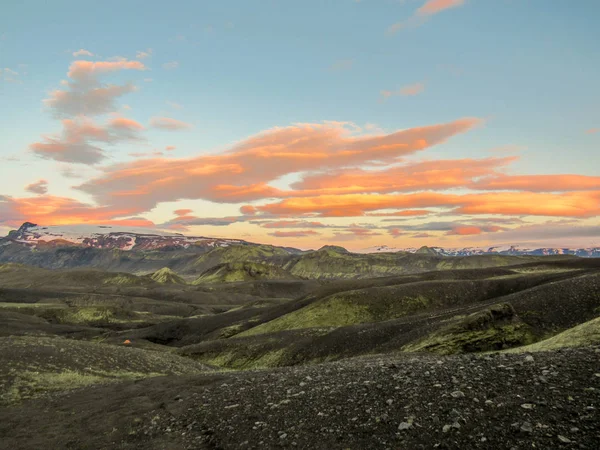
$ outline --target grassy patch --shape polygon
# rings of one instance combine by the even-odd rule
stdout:
[[[0,345],[3,350],[0,354],[0,387],[1,403],[13,403],[21,399],[42,396],[49,393],[74,389],[89,385],[165,375],[191,374],[207,370],[207,367],[197,362],[171,353],[143,350],[135,347],[136,341],[130,347],[100,343],[59,338],[23,336],[0,338]]]
[[[535,338],[528,325],[521,321],[515,314],[511,306],[507,304],[500,304],[457,320],[419,341],[404,346],[402,350],[408,352],[416,352],[425,351],[444,355],[471,352],[496,350],[524,345],[533,342]]]
[[[225,283],[261,280],[270,280],[274,279],[281,280],[295,279],[297,278],[280,267],[269,264],[253,262],[229,262],[212,267],[200,275],[193,283],[194,285],[203,284]]]
[[[0,394],[0,403],[9,404],[14,404],[26,399],[41,397],[53,392],[61,391],[60,392],[72,390],[93,385],[117,382],[128,380],[160,376],[165,374],[157,373],[117,372],[107,372],[101,371],[89,373],[71,370],[64,370],[59,372],[48,372],[24,371],[17,373],[8,389]]]
[[[314,303],[266,323],[257,326],[239,334],[239,336],[247,336],[286,330],[321,327],[340,327],[370,321],[372,318],[366,306],[347,301],[344,299],[333,296],[323,301]]]
[[[234,351],[220,353],[211,357],[205,357],[200,360],[203,362],[221,368],[225,368],[239,370],[246,370],[262,368],[277,367],[283,359],[285,353],[285,349],[278,349],[280,350],[267,351],[257,356],[244,356]]]
[[[566,347],[577,347],[600,344],[600,317],[576,326],[549,338],[526,346],[510,350],[510,352],[534,352],[554,350]]]

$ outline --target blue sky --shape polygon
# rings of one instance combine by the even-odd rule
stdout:
[[[162,158],[193,159],[208,154],[219,154],[259,133],[300,123],[349,122],[361,128],[360,133],[388,134],[401,130],[452,122],[467,117],[482,119],[482,123],[415,154],[404,155],[403,161],[520,156],[509,168],[510,175],[560,175],[599,176],[600,104],[598,44],[600,33],[596,23],[600,7],[598,1],[474,0],[432,0],[242,1],[225,0],[160,2],[12,1],[0,5],[0,84],[0,156],[4,173],[0,180],[0,195],[11,198],[3,210],[7,228],[25,217],[19,201],[33,196],[24,188],[39,179],[47,180],[47,190],[35,201],[55,205],[54,197],[68,198],[91,207],[112,206],[99,200],[101,195],[72,187],[108,176],[105,169],[115,163],[129,164],[159,157],[148,153],[162,150]],[[101,75],[101,83],[114,84],[134,83],[138,90],[114,99],[116,110],[90,118],[99,124],[118,114],[145,126],[143,140],[128,140],[104,147],[106,158],[99,163],[87,164],[57,161],[32,152],[30,146],[46,135],[60,134],[61,123],[43,102],[67,77],[70,65],[77,61],[117,61],[142,61],[145,70],[116,70]],[[387,229],[350,239],[356,232],[342,227],[366,223],[364,217],[338,215],[324,221],[341,227],[325,234],[277,238],[265,232],[262,226],[244,220],[226,228],[194,224],[190,218],[186,232],[225,235],[243,233],[264,241],[305,246],[349,234],[348,245],[358,248],[378,242],[408,246],[425,242],[404,229],[403,239],[389,235]],[[183,199],[180,192],[154,203],[150,210],[133,212],[126,217],[143,217],[158,225],[171,226],[171,211],[182,205],[196,217],[234,217],[245,202],[220,201],[200,195]],[[597,215],[590,212],[581,216],[517,215],[531,225],[558,220],[576,220],[579,226],[597,226]],[[148,126],[152,117],[168,117],[190,124],[192,128],[173,131]],[[264,181],[280,189],[312,172],[305,170]],[[454,238],[438,233],[427,238],[436,242],[442,238],[456,244],[470,243],[471,235]],[[502,232],[477,234],[487,244],[501,238]],[[371,168],[367,160],[353,165],[338,164],[334,169]],[[401,89],[421,84],[423,90],[415,95],[401,95]],[[64,168],[82,174],[82,180],[62,176]],[[429,3],[438,8],[434,14],[417,13]],[[250,204],[272,203],[274,197],[253,198]],[[600,188],[587,178],[585,192],[597,192]],[[462,224],[468,219],[457,213],[449,219]],[[83,48],[94,56],[72,55]],[[394,24],[404,24],[395,34],[389,31]],[[369,219],[368,226],[379,227],[383,224]],[[453,193],[472,188],[455,186]],[[175,146],[177,150],[164,152],[166,146]],[[386,162],[392,168],[401,159]],[[571,186],[564,192],[583,191]],[[429,215],[423,222],[440,220]],[[117,221],[125,216],[105,217]],[[583,246],[588,238],[576,240]],[[139,59],[139,52],[150,53]]]

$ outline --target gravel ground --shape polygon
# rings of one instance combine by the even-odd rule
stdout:
[[[33,401],[0,411],[0,449],[94,449],[99,448],[148,449],[248,449],[283,448],[314,449],[507,449],[600,448],[600,346],[533,354],[500,354],[441,357],[414,355],[384,356],[352,359],[334,363],[263,371],[221,373],[190,376],[164,377],[109,386],[86,388],[57,398]]]

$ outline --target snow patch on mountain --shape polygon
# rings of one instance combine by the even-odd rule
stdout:
[[[439,247],[403,248],[390,247],[383,245],[379,246],[369,247],[356,252],[361,253],[394,252],[422,253],[435,254],[442,256],[452,257],[495,254],[520,256],[521,255],[541,256],[548,255],[569,255],[583,257],[600,257],[600,247],[576,248],[522,248],[517,245],[507,245],[488,247],[443,248]]]
[[[11,242],[19,243],[34,248],[41,246],[66,246],[71,245],[104,249],[117,249],[128,251],[137,249],[148,250],[170,247],[175,248],[188,248],[193,245],[212,248],[228,246],[232,244],[248,244],[242,240],[191,236],[155,229],[101,225],[76,225],[42,226],[27,222],[17,230],[11,231],[3,244],[7,244]]]

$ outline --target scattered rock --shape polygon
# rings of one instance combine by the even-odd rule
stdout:
[[[398,427],[398,430],[403,431],[410,429],[413,427],[412,423],[406,422],[401,422]]]
[[[520,428],[523,432],[529,433],[533,432],[533,428],[530,422],[523,422],[523,423]]]

